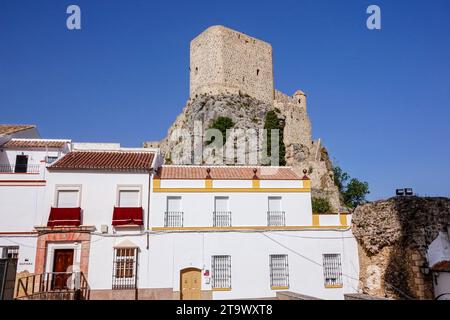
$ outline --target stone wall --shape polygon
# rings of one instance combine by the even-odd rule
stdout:
[[[439,232],[445,230],[450,220],[450,198],[396,197],[390,199],[373,202],[357,207],[353,215],[353,232],[359,244],[360,276],[360,287],[363,293],[375,296],[380,296],[398,299],[433,299],[433,280],[431,275],[422,274],[421,268],[426,262],[427,247],[438,236]]]

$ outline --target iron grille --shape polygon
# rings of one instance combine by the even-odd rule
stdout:
[[[227,289],[231,289],[231,256],[227,255],[219,255],[215,256],[212,256],[212,287],[214,288]]]
[[[282,287],[284,288],[289,287],[289,276],[288,255],[270,255],[270,279],[271,287]]]
[[[231,211],[214,211],[213,216],[213,226],[216,227],[230,227],[232,226],[231,219]]]
[[[340,254],[323,254],[323,262],[324,282],[325,286],[342,285],[342,274],[341,259]]]
[[[183,227],[183,217],[184,215],[182,211],[168,211],[166,212],[165,213],[165,219],[164,226],[167,227]]]
[[[38,164],[1,164],[0,167],[0,173],[33,173],[35,174],[40,173],[40,165]]]
[[[137,248],[117,248],[114,250],[113,273],[112,289],[135,289],[137,284],[137,264],[138,252]]]
[[[285,226],[285,212],[283,211],[269,211],[267,212],[268,226]]]

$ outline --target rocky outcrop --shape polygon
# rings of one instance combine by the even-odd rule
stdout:
[[[360,285],[363,292],[372,295],[401,299],[410,298],[429,299],[433,298],[433,290],[432,277],[421,272],[421,267],[427,263],[427,249],[431,242],[438,236],[439,232],[445,230],[450,222],[450,198],[395,197],[390,199],[373,202],[357,207],[353,215],[353,232],[359,244],[360,276]]]
[[[287,165],[292,167],[299,175],[303,177],[303,169],[308,170],[308,175],[311,179],[311,184],[313,196],[327,197],[335,211],[340,210],[339,192],[333,181],[333,174],[332,165],[326,149],[321,145],[320,141],[313,141],[311,137],[311,124],[306,109],[306,95],[299,90],[291,97],[275,90],[274,104],[268,104],[242,93],[238,94],[225,93],[219,94],[201,94],[189,101],[168,131],[166,138],[158,142],[153,141],[144,143],[144,147],[159,147],[165,159],[166,164],[174,164],[172,155],[182,148],[179,147],[183,142],[179,139],[170,139],[175,130],[184,129],[188,131],[191,136],[202,135],[217,117],[222,116],[231,118],[235,129],[254,129],[259,130],[264,128],[264,121],[266,113],[271,110],[275,110],[280,120],[284,122],[283,140],[286,150],[285,160]],[[213,157],[205,157],[202,162],[215,163]],[[195,131],[195,123],[201,123],[201,132]]]

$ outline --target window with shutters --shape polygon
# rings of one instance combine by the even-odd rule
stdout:
[[[285,214],[283,210],[282,212],[282,207],[281,203],[282,199],[281,197],[268,197],[268,205],[267,220],[268,226],[285,226]]]
[[[134,289],[136,286],[137,255],[138,251],[137,248],[115,248],[114,251],[113,274],[112,289]]]
[[[280,289],[285,289],[289,288],[289,276],[288,255],[280,255],[270,255],[270,282],[271,288],[275,290]]]
[[[119,190],[118,207],[127,208],[134,208],[139,207],[141,206],[140,195],[140,190],[132,189],[121,189],[123,190]]]
[[[214,289],[231,290],[231,256],[227,255],[216,255],[212,257],[212,275],[211,273],[212,279],[212,288]]]
[[[323,261],[324,283],[325,287],[333,288],[334,287],[342,287],[343,283],[342,281],[342,277],[341,254],[323,254]]]
[[[213,226],[216,227],[231,227],[231,211],[229,211],[229,197],[215,197],[215,206],[213,214]]]
[[[181,208],[181,197],[167,197],[167,208],[165,214],[165,219],[164,226],[167,227],[183,227],[183,212]]]
[[[78,189],[58,189],[57,192],[57,196],[56,207],[59,208],[76,208],[80,206],[79,203],[79,196],[80,190]]]

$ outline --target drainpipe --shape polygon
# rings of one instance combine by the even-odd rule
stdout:
[[[153,171],[153,169],[149,171],[148,191],[148,195],[147,210],[147,215],[146,228],[147,244],[146,249],[149,250],[149,227],[150,209],[150,204],[151,186],[151,178]]]

